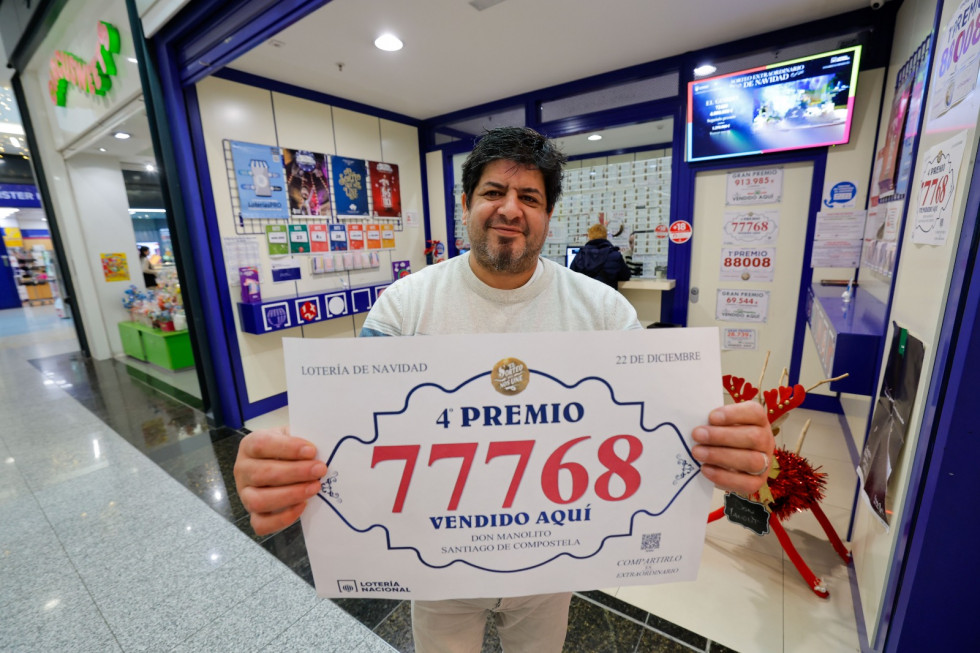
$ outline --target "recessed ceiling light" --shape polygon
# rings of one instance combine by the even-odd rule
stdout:
[[[136,58],[132,57],[128,57],[127,60],[131,63],[138,63],[138,61]]]
[[[116,139],[125,140],[131,138],[132,135],[129,133],[121,131],[117,131],[113,135]]]
[[[385,33],[377,38],[374,43],[376,47],[382,50],[392,52],[397,51],[403,48],[403,44],[401,40],[393,34],[389,33]]]
[[[697,77],[703,77],[710,74],[714,73],[717,69],[716,67],[710,64],[704,64],[694,69],[694,75]]]
[[[599,134],[592,134],[586,138],[590,141],[598,141],[602,139],[602,136]]]
[[[152,164],[146,164],[144,169],[148,172],[152,172],[151,173],[156,171],[156,167]]]
[[[22,146],[19,140],[14,136],[10,136],[9,138],[10,142],[13,146],[18,148]]]
[[[105,152],[108,150],[104,147],[100,147],[97,149],[101,152]]]

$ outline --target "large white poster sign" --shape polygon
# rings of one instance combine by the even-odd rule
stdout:
[[[721,259],[720,280],[725,281],[737,280],[742,281],[760,281],[769,282],[774,280],[774,273],[775,247],[767,247],[763,248],[721,248]]]
[[[778,211],[746,211],[726,211],[723,216],[723,244],[732,245],[775,245],[778,234]]]
[[[302,524],[317,591],[321,596],[430,599],[509,596],[695,579],[699,565],[712,489],[690,454],[690,434],[721,401],[719,335],[715,327],[670,330],[339,339],[284,339],[292,434],[312,439],[329,468],[320,493],[310,499]],[[589,357],[568,354],[587,351]]]
[[[966,132],[961,132],[955,136],[930,148],[922,165],[912,233],[912,241],[920,244],[941,245],[947,241],[952,215],[952,208],[962,162],[963,153],[965,146]]]
[[[781,167],[731,171],[727,174],[727,182],[726,205],[744,205],[777,203],[781,201],[781,197],[783,178],[783,171]]]
[[[769,291],[757,290],[718,289],[716,303],[716,320],[721,321],[746,322],[766,322],[768,313]]]
[[[976,87],[978,71],[980,67],[980,41],[977,37],[977,20],[980,15],[980,7],[975,0],[963,0],[948,22],[938,31],[932,82],[929,89],[930,112],[927,131],[939,130],[947,125],[976,124],[976,98],[962,104],[963,100],[972,94]],[[946,113],[955,114],[950,121],[941,119]]]

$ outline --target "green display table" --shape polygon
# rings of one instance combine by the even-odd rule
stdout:
[[[167,332],[134,322],[120,322],[118,326],[124,352],[128,355],[143,361],[151,363],[170,370],[176,370],[194,366],[194,360],[188,332],[184,331]]]

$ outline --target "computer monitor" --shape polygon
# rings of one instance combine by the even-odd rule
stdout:
[[[566,246],[566,257],[565,261],[566,267],[570,267],[573,260],[577,254],[581,246]]]

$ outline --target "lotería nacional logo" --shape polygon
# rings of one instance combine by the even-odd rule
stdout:
[[[399,582],[387,580],[385,581],[367,581],[345,580],[337,580],[339,593],[353,593],[357,592],[368,593],[402,593],[411,592],[410,588],[402,586]]]
[[[499,361],[494,365],[491,376],[494,389],[504,395],[515,395],[523,391],[527,386],[530,376],[528,366],[522,361],[515,358],[506,358]]]

